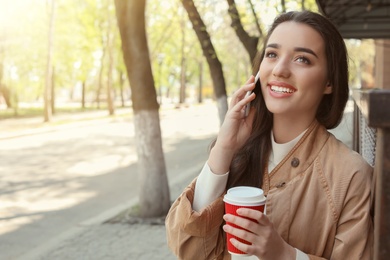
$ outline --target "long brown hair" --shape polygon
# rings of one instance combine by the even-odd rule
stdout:
[[[319,33],[324,40],[327,63],[327,70],[328,80],[332,87],[332,93],[324,95],[319,106],[316,114],[316,118],[320,124],[324,125],[327,129],[331,129],[337,126],[340,122],[349,96],[348,81],[348,62],[346,46],[342,37],[334,25],[328,19],[321,15],[310,11],[303,11],[299,12],[290,12],[279,15],[274,21],[265,40],[262,52],[259,52],[253,63],[253,74],[255,75],[259,69],[260,64],[264,57],[265,53],[265,47],[270,36],[277,26],[284,22],[291,21],[308,25]],[[273,116],[266,106],[261,91],[260,83],[258,82],[255,88],[256,98],[251,104],[257,111],[254,119],[252,133],[244,146],[235,154],[230,167],[230,171],[227,188],[240,185],[261,187],[264,173],[269,157],[271,149],[271,141],[270,136],[273,123]]]

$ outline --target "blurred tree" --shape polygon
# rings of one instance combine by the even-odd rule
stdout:
[[[109,114],[109,115],[113,115],[114,113],[114,105],[112,96],[113,94],[113,80],[114,58],[114,40],[113,25],[113,21],[112,21],[114,17],[112,16],[111,9],[112,9],[111,0],[108,0],[106,9],[107,11],[107,18],[106,16],[107,22],[106,41],[106,45],[104,46],[107,50],[108,54],[107,83],[106,91],[107,99],[107,103]]]
[[[118,25],[122,41],[122,47],[123,55],[132,92],[132,97],[134,117],[135,135],[137,148],[140,182],[140,192],[139,196],[140,204],[140,217],[157,217],[165,215],[168,211],[170,206],[170,197],[164,156],[162,146],[159,112],[159,108],[151,67],[145,28],[145,0],[115,0],[115,2]]]
[[[374,40],[370,39],[359,40],[355,39],[350,39],[345,41],[347,46],[349,57],[349,64],[350,86],[353,88],[370,88],[374,87],[375,83],[375,74],[374,70],[375,58],[375,47]]]
[[[4,68],[2,59],[3,55],[2,56],[3,51],[1,51],[0,54],[0,95],[2,95],[7,106],[7,108],[12,108],[12,104],[10,91],[9,89],[3,82]]]
[[[281,0],[282,12],[286,12],[286,4],[285,0]]]
[[[230,16],[232,21],[231,26],[236,33],[237,37],[238,37],[248,53],[250,61],[249,64],[251,64],[255,58],[257,53],[257,49],[259,38],[263,36],[263,33],[260,24],[259,19],[258,19],[251,0],[248,0],[251,8],[252,13],[255,19],[256,28],[258,31],[259,36],[250,36],[245,30],[241,22],[241,19],[234,0],[227,0],[229,7],[228,12]]]
[[[52,112],[52,105],[51,101],[52,97],[52,88],[51,86],[53,81],[52,77],[53,77],[52,65],[53,49],[54,25],[56,5],[55,0],[47,1],[48,14],[49,16],[48,35],[47,54],[45,79],[44,100],[44,122],[48,122],[51,120]]]
[[[56,108],[55,104],[56,102],[55,79],[55,68],[53,64],[52,66],[51,73],[50,90],[50,108],[53,115],[56,113]]]
[[[72,90],[81,82],[81,106],[85,107],[86,99],[97,103],[97,107],[100,107],[100,88],[103,88],[103,82],[106,76],[103,70],[107,64],[106,59],[102,59],[103,53],[105,49],[105,40],[108,30],[107,25],[108,25],[107,18],[115,19],[115,15],[113,5],[109,8],[110,3],[106,1],[85,0],[76,4],[63,3],[64,15],[62,18],[63,25],[67,20],[67,26],[62,27],[62,35],[72,35],[72,37],[62,37],[61,43],[58,43],[62,48],[74,50],[70,53],[64,51],[59,54],[59,60],[64,69],[72,77],[66,78],[62,78],[64,85],[70,85]],[[109,18],[107,12],[111,13]],[[118,30],[111,30],[112,33]],[[70,17],[74,18],[69,21]],[[89,96],[89,99],[85,96]]]
[[[88,102],[101,102],[102,107],[108,95],[107,88],[111,84],[112,101],[116,98],[124,105],[131,95],[120,46],[119,30],[109,30],[109,17],[115,18],[113,3],[109,4],[108,0],[56,0],[56,12],[53,44],[55,48],[52,61],[52,113],[56,112],[53,103],[57,106],[71,102],[80,102],[81,107],[89,106]],[[216,74],[211,72],[210,66],[200,65],[207,60],[203,54],[203,47],[187,16],[182,0],[148,0],[146,9],[149,47],[151,64],[158,93],[166,99],[166,103],[189,102],[202,99],[200,92],[206,98],[219,97],[214,89]],[[46,61],[47,47],[47,29],[49,23],[45,0],[36,2],[5,1],[0,9],[0,45],[4,50],[2,61],[4,69],[1,84],[8,103],[13,105],[16,112],[20,103],[37,106],[43,104],[47,65]],[[244,0],[210,1],[194,0],[210,39],[215,54],[223,70],[223,79],[226,97],[235,91],[248,77],[251,72],[250,52],[253,53],[253,47],[244,47],[245,38],[250,42],[258,38],[257,45],[261,44],[262,34],[275,16],[283,9],[281,0],[263,1]],[[304,8],[316,11],[316,0],[302,0],[298,1],[284,0],[286,11]],[[108,41],[108,34],[113,38],[109,49],[112,53],[111,59],[108,52],[102,57]],[[355,58],[356,64],[363,64],[363,56]],[[234,3],[235,9],[229,9],[229,3]],[[244,37],[238,36],[238,25]],[[237,26],[232,26],[234,17]],[[101,85],[100,95],[96,93]]]
[[[181,0],[182,3],[187,12],[189,18],[192,24],[199,41],[202,48],[203,54],[207,61],[209,66],[211,76],[213,83],[214,93],[216,98],[219,115],[220,125],[223,121],[228,108],[227,102],[227,98],[225,81],[223,73],[222,65],[217,56],[217,54],[211,41],[211,39],[206,27],[196,7],[194,4],[193,0]]]
[[[187,58],[186,60],[187,55],[186,50],[186,31],[184,18],[183,16],[180,22],[181,41],[180,56],[180,79],[179,100],[179,104],[183,104],[185,102],[186,94],[186,76],[187,72],[186,68]]]
[[[159,96],[162,96],[166,101],[166,105],[170,102],[175,103],[183,103],[196,102],[195,94],[196,90],[195,83],[199,72],[198,59],[203,58],[199,42],[181,2],[176,0],[159,1],[155,0],[147,0],[147,22],[150,56],[152,64],[152,69],[157,72],[154,77]],[[204,81],[211,81],[207,76]]]
[[[117,79],[115,72],[120,65],[117,64],[118,59],[122,64],[124,62],[117,57],[121,54],[118,36],[119,32],[115,29],[115,10],[113,2],[108,0],[101,1],[89,0],[80,1],[70,0],[58,2],[58,12],[56,20],[56,50],[55,54],[56,72],[56,84],[64,91],[61,93],[69,93],[69,99],[73,102],[80,102],[83,108],[87,106],[88,101],[100,108],[104,101],[109,112],[114,109],[114,103],[107,103],[114,100],[114,96]],[[111,84],[111,90],[109,94],[107,88]],[[106,97],[111,94],[111,99]],[[110,59],[112,68],[110,71]],[[111,47],[107,48],[109,42]]]

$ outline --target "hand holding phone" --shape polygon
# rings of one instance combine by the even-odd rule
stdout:
[[[249,113],[250,109],[250,103],[248,103],[245,107],[245,117],[247,117]],[[256,84],[259,79],[259,72],[258,72],[255,77],[255,79],[254,83]],[[247,91],[246,95],[244,96],[247,97],[253,92],[251,91]]]

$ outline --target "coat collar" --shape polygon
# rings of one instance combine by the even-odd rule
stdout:
[[[268,174],[267,169],[264,173],[263,178],[263,184],[262,188],[267,195],[270,189],[282,187],[287,183],[296,177],[304,173],[307,169],[314,161],[330,136],[330,134],[316,119],[309,127],[303,136],[279,164]]]

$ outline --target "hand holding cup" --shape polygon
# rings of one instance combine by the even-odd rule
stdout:
[[[263,190],[259,188],[243,186],[238,186],[240,187],[235,187],[228,190],[224,197],[225,206],[225,210],[226,214],[231,214],[236,216],[240,216],[237,213],[237,209],[242,208],[248,208],[264,212],[264,210],[266,199],[263,193]],[[246,253],[234,247],[230,241],[231,238],[234,238],[243,243],[250,245],[250,243],[229,233],[226,233],[227,239],[227,246],[229,253],[233,254],[242,255],[246,255]],[[225,224],[232,226],[236,228],[242,228],[234,224],[228,222]],[[255,220],[251,219],[250,220],[255,222]]]

